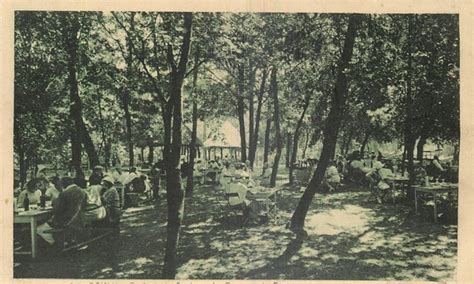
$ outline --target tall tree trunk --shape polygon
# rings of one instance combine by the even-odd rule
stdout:
[[[193,71],[193,75],[192,102],[192,128],[190,148],[190,154],[189,169],[186,188],[186,197],[191,197],[193,193],[194,167],[196,154],[197,128],[198,115],[197,110],[197,97],[196,99],[197,94],[196,90],[198,74],[198,69],[197,65],[199,61],[199,49],[196,49],[194,58],[194,62],[195,66]]]
[[[406,106],[405,139],[406,143],[405,146],[407,158],[407,168],[409,175],[409,189],[407,193],[407,198],[411,199],[413,195],[412,185],[415,179],[413,157],[414,159],[414,150],[416,141],[416,137],[413,132],[412,126],[413,122],[413,106],[412,73],[413,73],[412,66],[412,58],[414,38],[414,15],[408,15],[408,34],[407,41],[408,39],[407,48],[407,66],[406,79],[407,85]]]
[[[135,165],[134,156],[134,152],[132,126],[132,121],[130,111],[131,92],[129,82],[123,89],[122,98],[122,103],[123,107],[126,126],[126,136],[127,144],[129,159],[129,169]],[[126,71],[127,75],[127,79],[131,79],[133,75],[133,52],[134,54],[132,38],[128,32],[127,35],[127,67]],[[135,13],[131,11],[129,20],[130,28],[130,33],[133,33],[134,29],[134,21]]]
[[[293,137],[293,146],[289,170],[289,183],[292,185],[294,182],[293,169],[294,171],[294,165],[296,162],[297,157],[298,145],[300,133],[300,129],[306,112],[309,105],[310,100],[310,96],[308,94],[305,99],[305,103],[300,117],[297,123],[295,131]]]
[[[238,86],[238,91],[237,100],[238,98],[237,107],[239,120],[239,124],[241,144],[241,161],[244,162],[247,160],[246,152],[247,150],[246,142],[245,123],[244,112],[245,114],[244,95],[244,70],[242,64],[240,67],[239,65]]]
[[[77,64],[78,40],[78,35],[80,27],[80,24],[77,19],[72,16],[66,17],[66,21],[64,24],[63,34],[66,41],[65,44],[65,48],[67,53],[68,71],[68,77],[67,82],[69,86],[70,104],[70,115],[72,123],[72,127],[70,127],[72,158],[72,165],[76,173],[81,172],[81,163],[82,147],[81,138],[82,136],[81,131],[84,129],[81,127],[82,121],[82,103],[79,96],[76,65]]]
[[[288,129],[287,135],[286,148],[285,146],[286,150],[285,163],[286,168],[289,168],[290,166],[291,147],[292,143],[292,136]]]
[[[360,149],[360,159],[362,159],[364,158],[365,150],[366,147],[370,136],[370,130],[367,130],[365,134],[364,139],[362,142]]]
[[[154,150],[153,141],[150,141],[149,145],[148,146],[149,150],[148,155],[147,161],[148,159],[148,164],[153,165],[154,159]]]
[[[270,180],[270,187],[274,187],[276,184],[276,180],[278,171],[278,167],[280,159],[282,148],[282,140],[280,126],[280,109],[278,95],[277,74],[277,70],[276,66],[273,66],[271,76],[271,92],[273,96],[274,106],[274,120],[275,126],[276,152],[273,164],[271,177]]]
[[[266,121],[265,137],[264,142],[264,147],[263,162],[265,166],[268,162],[269,151],[270,145],[270,134],[272,118],[270,112],[270,100],[268,100],[268,108],[267,115],[268,117]],[[265,173],[266,168],[264,165],[262,175],[266,174]]]
[[[426,136],[422,134],[420,137],[420,138],[417,145],[417,160],[420,161],[420,164],[423,160],[423,156],[424,146],[426,143]]]
[[[305,158],[306,160],[306,153],[308,146],[310,138],[310,135],[311,133],[309,129],[306,129],[305,134],[306,134],[304,147],[303,150],[301,158],[304,160]]]
[[[89,164],[91,168],[99,164],[99,158],[96,150],[92,140],[90,136],[86,126],[81,116],[80,123],[81,130],[80,132],[82,135],[82,142],[83,144],[89,159]]]
[[[111,162],[111,152],[112,145],[110,141],[111,140],[107,140],[105,141],[104,142],[104,162],[106,170],[107,170],[110,168]]]
[[[181,105],[182,87],[187,65],[191,41],[192,13],[184,13],[184,19],[183,40],[181,46],[179,62],[177,66],[173,67],[170,82],[170,101],[172,108],[172,138],[171,151],[167,159],[169,163],[167,167],[166,180],[168,213],[167,226],[167,237],[164,261],[163,270],[163,278],[170,279],[175,279],[177,259],[176,253],[178,244],[180,228],[184,212],[184,193],[181,186],[181,181],[179,165],[180,161],[180,151],[182,143],[181,137],[182,115]],[[170,55],[168,60],[175,60]]]
[[[20,175],[19,180],[21,186],[22,186],[26,183],[27,175],[26,161],[25,156],[25,152],[23,148],[24,147],[18,147],[19,166]]]
[[[337,138],[345,104],[348,88],[348,81],[345,70],[349,68],[349,63],[352,56],[354,43],[357,31],[357,27],[361,16],[352,13],[349,17],[349,21],[341,57],[338,67],[335,85],[335,91],[331,102],[331,106],[326,123],[324,135],[323,146],[319,162],[311,180],[296,208],[291,219],[291,228],[295,231],[299,231],[303,229],[306,216],[310,205],[315,194],[320,187],[320,185],[325,175],[326,169],[330,160],[330,155],[336,146]]]
[[[353,132],[352,128],[349,132],[349,134],[345,142],[344,146],[342,150],[342,154],[344,155],[347,155],[349,151],[349,147],[350,147],[353,134]]]
[[[262,72],[262,78],[259,91],[258,97],[257,108],[256,112],[255,125],[252,140],[253,138],[253,142],[251,144],[249,151],[249,159],[252,167],[252,169],[254,164],[256,156],[256,152],[258,145],[259,128],[260,124],[261,115],[261,111],[263,100],[263,95],[264,95],[267,72],[266,68],[264,68]]]
[[[250,61],[249,68],[249,83],[248,90],[249,112],[249,139],[248,137],[249,145],[249,155],[247,156],[250,156],[250,152],[253,146],[254,126],[254,95],[255,81],[256,71],[253,67],[253,63],[254,62]],[[251,163],[251,167],[253,165],[252,161]]]

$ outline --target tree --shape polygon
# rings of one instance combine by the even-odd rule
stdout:
[[[337,74],[334,94],[331,103],[331,108],[329,112],[324,135],[323,147],[317,167],[291,218],[291,228],[296,231],[301,230],[304,226],[304,221],[311,202],[323,179],[332,154],[336,146],[338,130],[342,119],[342,115],[348,90],[348,81],[346,73],[350,66],[350,62],[353,52],[353,48],[360,19],[359,15],[350,14],[348,24],[341,56],[340,61],[337,67]]]

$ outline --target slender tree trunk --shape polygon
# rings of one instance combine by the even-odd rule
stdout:
[[[111,164],[110,165],[111,157],[111,149],[112,145],[110,141],[108,140],[106,141],[104,141],[104,163],[107,171],[109,169]]]
[[[310,100],[310,96],[308,94],[305,99],[305,104],[303,108],[303,110],[299,119],[297,123],[295,131],[293,137],[293,146],[292,153],[290,161],[289,174],[289,182],[291,186],[294,182],[294,177],[293,175],[294,165],[296,162],[297,157],[298,145],[300,133],[300,129],[306,112],[309,105]]]
[[[276,184],[276,180],[278,171],[278,167],[280,159],[282,148],[282,140],[280,126],[280,109],[278,95],[277,74],[277,70],[276,66],[273,66],[271,76],[271,92],[273,96],[274,106],[274,121],[275,125],[276,153],[273,164],[271,177],[270,180],[270,187],[274,187]]]
[[[367,144],[370,136],[370,132],[368,129],[365,134],[364,139],[361,145],[360,150],[360,159],[363,159],[364,158],[365,150]]]
[[[420,161],[420,164],[423,160],[423,156],[424,146],[426,143],[426,137],[425,135],[421,135],[417,145],[417,160]]]
[[[150,141],[149,145],[148,146],[149,150],[148,155],[147,161],[148,159],[148,164],[153,165],[154,159],[154,150],[153,141]]]
[[[251,61],[249,65],[249,86],[248,90],[249,110],[249,140],[248,138],[249,144],[249,155],[247,156],[250,156],[250,152],[253,146],[254,138],[253,140],[254,132],[254,95],[255,81],[256,71],[253,67],[253,62]],[[253,166],[252,162],[251,161],[251,166]]]
[[[172,109],[172,138],[171,151],[167,159],[169,163],[167,167],[166,179],[168,213],[167,228],[167,237],[163,269],[163,278],[168,279],[174,279],[176,274],[177,257],[176,254],[178,244],[180,228],[184,212],[184,193],[181,186],[181,181],[179,165],[180,161],[180,151],[182,143],[181,137],[182,117],[181,103],[182,89],[183,82],[186,71],[191,41],[192,13],[184,13],[184,21],[183,38],[178,66],[173,68],[170,81],[170,101]]]
[[[350,129],[349,134],[346,141],[345,140],[345,144],[343,148],[343,155],[347,155],[349,151],[349,148],[351,144],[351,142],[353,135],[353,131],[351,130]]]
[[[89,159],[89,164],[91,168],[99,164],[99,158],[96,150],[92,140],[85,124],[81,118],[81,127],[82,141],[87,154]]]
[[[414,168],[414,150],[416,141],[416,137],[413,132],[412,126],[413,120],[413,106],[412,73],[413,73],[412,66],[412,59],[414,36],[414,26],[413,19],[414,15],[408,15],[408,29],[407,60],[407,65],[406,80],[407,84],[406,107],[406,128],[405,139],[406,143],[405,146],[407,158],[407,168],[409,175],[410,180],[409,185],[409,189],[407,193],[407,198],[412,200],[413,192],[412,185],[415,179]]]
[[[268,101],[268,113],[267,115],[268,117],[266,121],[265,137],[264,142],[264,148],[263,163],[266,164],[268,163],[268,159],[270,146],[270,137],[271,123],[272,121],[270,111],[270,101]],[[263,175],[264,175],[266,168],[264,165],[262,174]]]
[[[296,208],[291,219],[291,229],[298,232],[303,229],[306,216],[310,205],[315,194],[320,187],[330,160],[330,155],[336,146],[338,133],[342,117],[348,90],[348,81],[345,70],[349,68],[349,63],[352,56],[354,43],[358,24],[361,16],[352,13],[349,17],[349,21],[341,57],[338,67],[335,85],[335,91],[331,102],[331,106],[326,123],[324,135],[323,146],[319,162],[311,180]]]
[[[264,68],[262,72],[262,78],[259,91],[258,98],[256,114],[254,131],[253,138],[252,136],[253,141],[251,144],[249,151],[249,159],[252,167],[252,169],[255,161],[258,144],[259,129],[261,116],[261,111],[263,99],[263,95],[264,95],[267,72],[266,68]]]
[[[195,66],[193,71],[193,75],[192,108],[192,131],[191,136],[189,172],[188,175],[186,189],[186,197],[191,197],[193,193],[194,167],[196,154],[197,129],[198,114],[197,111],[197,100],[196,96],[197,96],[196,90],[198,74],[198,68],[199,67]],[[195,53],[194,64],[198,64],[199,60],[199,50],[197,49]]]
[[[247,160],[246,152],[247,150],[246,142],[245,123],[244,112],[245,114],[244,95],[244,71],[243,66],[239,66],[238,87],[238,100],[237,105],[238,111],[239,123],[241,143],[241,161],[244,162]]]
[[[68,55],[67,59],[68,63],[68,77],[67,82],[69,86],[70,102],[70,115],[72,123],[72,127],[70,127],[72,158],[72,165],[76,173],[81,172],[81,166],[82,144],[81,138],[82,136],[81,131],[84,129],[81,127],[82,119],[82,103],[79,96],[76,65],[77,64],[78,40],[77,36],[79,32],[80,26],[79,22],[71,16],[66,18],[65,27],[63,31],[65,40],[65,48]]]
[[[310,131],[308,130],[306,130],[305,133],[306,134],[304,146],[301,158],[304,160],[306,157],[306,153],[309,142]]]
[[[24,150],[22,147],[18,147],[19,167],[20,175],[20,179],[19,181],[22,187],[26,182],[27,176],[27,172],[25,154]]]
[[[289,168],[290,166],[291,147],[292,143],[292,136],[290,132],[287,132],[286,147],[285,164],[286,168]]]
[[[122,103],[123,107],[126,126],[126,133],[127,145],[129,157],[129,169],[135,165],[134,156],[134,152],[132,126],[132,121],[130,112],[129,108],[131,99],[130,83],[126,83],[128,84],[123,88],[122,99]],[[133,75],[133,55],[134,51],[133,48],[133,44],[131,36],[127,33],[127,69],[126,71],[128,79],[131,79]],[[131,11],[129,20],[130,28],[130,32],[134,32],[134,19],[135,13]]]

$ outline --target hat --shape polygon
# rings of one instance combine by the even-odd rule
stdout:
[[[106,181],[112,184],[114,184],[115,180],[113,176],[108,175],[106,176],[102,179],[102,181]]]
[[[102,170],[105,168],[101,167],[103,166],[97,165],[92,169],[95,170]]]

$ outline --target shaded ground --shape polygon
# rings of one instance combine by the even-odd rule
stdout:
[[[457,255],[457,225],[436,224],[431,221],[430,207],[426,205],[418,216],[414,215],[413,206],[400,199],[395,203],[377,204],[367,201],[369,194],[366,189],[347,187],[336,193],[316,195],[306,221],[307,238],[298,238],[285,227],[302,193],[298,190],[283,190],[279,199],[280,221],[260,225],[241,227],[232,223],[215,201],[216,188],[208,186],[196,189],[194,198],[186,200],[186,218],[183,225],[178,253],[179,265],[177,278],[182,279],[342,279],[365,280],[369,279],[390,280],[429,280],[436,281],[455,280]],[[120,235],[94,243],[86,249],[54,257],[46,254],[34,263],[23,258],[15,258],[15,277],[42,278],[159,278],[163,258],[166,227],[166,208],[163,200],[159,204],[127,209],[124,215]]]

